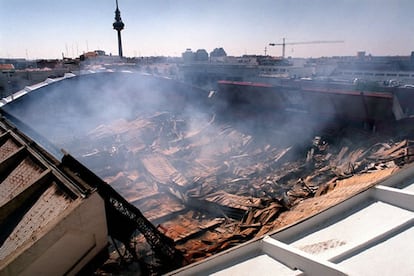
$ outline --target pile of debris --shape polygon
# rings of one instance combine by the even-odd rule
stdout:
[[[394,170],[403,165],[413,161],[413,148],[408,136],[399,138],[393,135],[375,134],[367,130],[352,127],[318,128],[319,133],[309,129],[295,127],[276,121],[267,121],[249,128],[240,123],[217,119],[215,115],[207,116],[163,112],[154,114],[140,114],[133,120],[120,119],[92,130],[87,136],[62,146],[70,149],[77,158],[111,185],[142,212],[161,231],[173,240],[189,262],[197,261],[254,237],[262,235],[286,225],[279,218],[309,198],[314,199],[330,193],[345,179],[388,169]],[[135,245],[144,260],[151,253],[138,234]],[[354,194],[367,186],[363,185],[353,190]],[[378,180],[379,176],[370,180],[371,184]],[[302,213],[301,218],[307,215]]]

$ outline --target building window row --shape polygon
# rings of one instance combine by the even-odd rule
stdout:
[[[399,74],[395,73],[376,73],[360,72],[339,72],[339,75],[345,75],[362,76],[381,76],[398,77],[414,77],[414,74],[409,74],[403,73]]]

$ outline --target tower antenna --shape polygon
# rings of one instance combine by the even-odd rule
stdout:
[[[122,58],[123,56],[122,47],[121,32],[124,28],[125,24],[122,21],[119,8],[118,7],[118,0],[116,0],[115,20],[115,21],[113,24],[113,30],[114,28],[117,32],[118,42],[118,49],[119,57]]]

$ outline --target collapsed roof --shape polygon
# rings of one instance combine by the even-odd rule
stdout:
[[[313,211],[319,211],[363,190],[382,178],[396,171],[401,166],[412,161],[411,132],[406,127],[396,134],[393,129],[385,129],[378,135],[353,124],[339,124],[335,121],[322,121],[303,114],[291,113],[287,115],[274,110],[233,110],[230,103],[221,101],[205,91],[171,80],[129,73],[100,73],[76,77],[47,85],[11,102],[3,107],[3,112],[11,121],[54,154],[60,156],[58,148],[64,148],[114,188],[145,215],[160,231],[173,240],[189,262],[197,261],[231,246],[262,235],[305,217],[311,213],[305,211],[300,214],[286,212],[307,198],[323,195],[339,187],[347,187],[342,193],[325,205],[313,206]],[[137,235],[137,250],[143,259],[148,258],[143,236]],[[364,182],[359,179],[360,175],[365,175]],[[357,177],[354,182],[345,180]]]

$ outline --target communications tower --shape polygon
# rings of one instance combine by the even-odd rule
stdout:
[[[122,47],[121,34],[121,30],[123,30],[125,25],[122,21],[120,14],[120,11],[118,7],[118,0],[116,0],[115,20],[115,21],[113,24],[113,30],[114,28],[117,32],[118,40],[118,49],[119,57],[122,58],[123,56]]]

